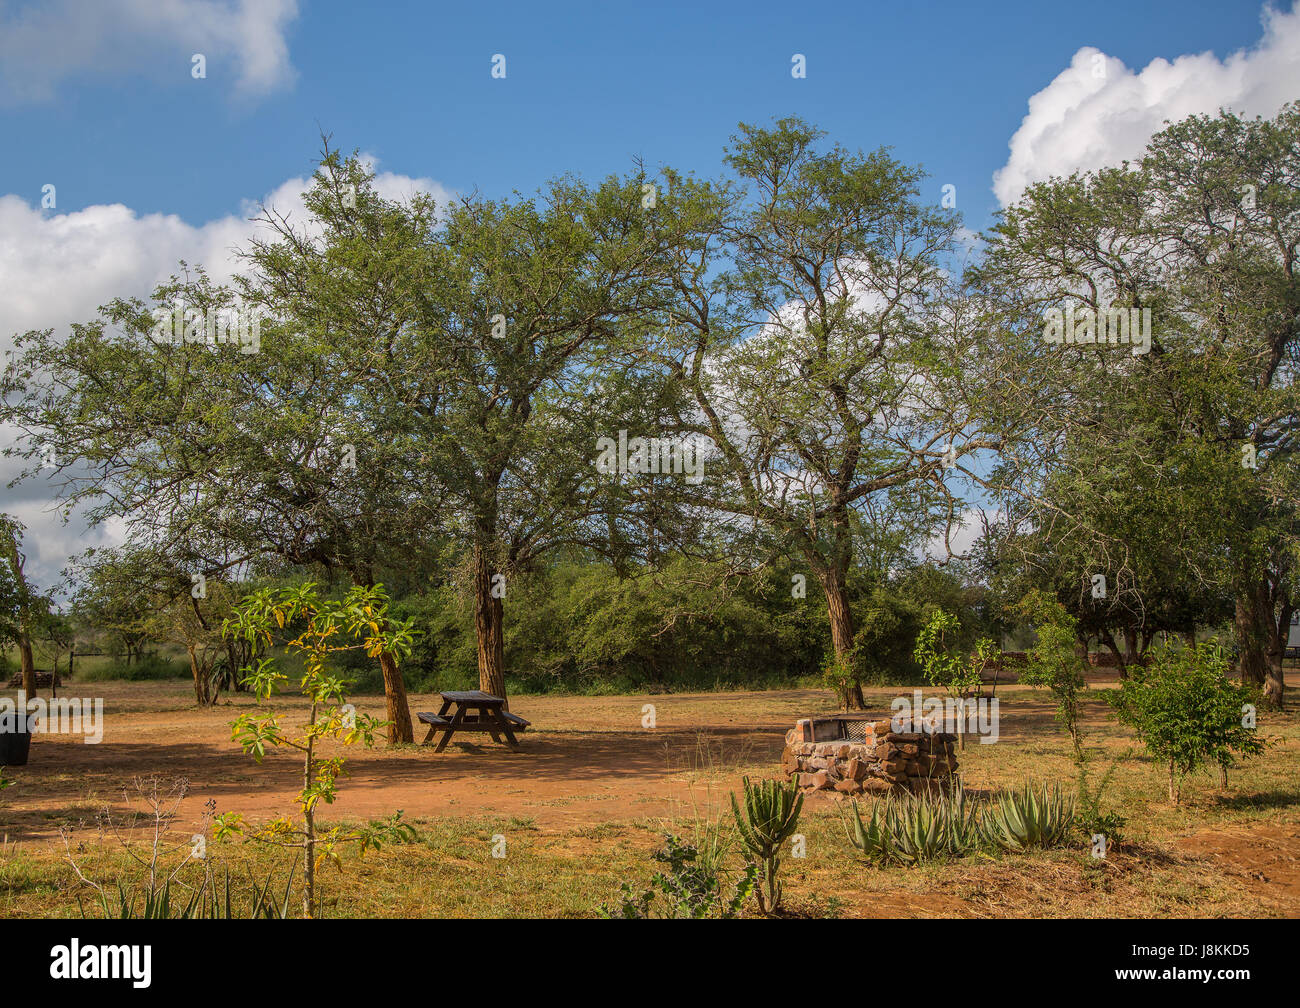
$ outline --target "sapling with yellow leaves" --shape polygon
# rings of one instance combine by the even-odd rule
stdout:
[[[297,797],[302,819],[297,823],[285,815],[260,826],[250,826],[237,813],[219,817],[215,826],[218,839],[240,833],[257,842],[300,849],[304,855],[303,915],[318,916],[317,872],[327,860],[342,868],[338,849],[353,844],[360,853],[390,841],[402,842],[415,836],[413,828],[401,820],[401,810],[382,822],[352,827],[336,826],[320,832],[316,820],[319,803],[333,804],[345,760],[337,755],[322,755],[321,743],[327,740],[373,747],[376,734],[389,723],[358,712],[346,701],[349,682],[329,670],[341,652],[363,650],[370,658],[386,652],[400,659],[410,654],[411,637],[410,622],[397,622],[388,616],[388,598],[382,586],[352,588],[341,601],[321,596],[314,582],[294,587],[260,590],[247,596],[224,625],[225,631],[270,648],[275,643],[302,659],[303,671],[299,690],[310,701],[309,716],[298,732],[285,729],[279,713],[265,708],[243,713],[231,723],[233,739],[260,763],[268,748],[286,747],[303,754],[303,786]],[[273,658],[263,658],[245,669],[245,681],[261,701],[277,693],[289,677],[278,669]]]
[[[982,687],[982,670],[997,652],[997,645],[988,638],[979,638],[973,651],[966,653],[959,652],[952,644],[961,632],[961,623],[956,615],[939,609],[933,612],[918,634],[914,655],[932,685],[941,686],[956,703],[956,729],[961,749],[965,750],[965,737],[968,720],[967,704],[970,697],[979,695]]]

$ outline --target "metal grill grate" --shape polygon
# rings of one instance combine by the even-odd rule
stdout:
[[[860,721],[850,721],[845,723],[845,736],[848,741],[856,743],[862,743],[866,741],[867,727],[867,723]]]

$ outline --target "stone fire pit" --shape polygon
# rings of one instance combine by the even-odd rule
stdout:
[[[800,720],[787,734],[781,769],[804,790],[831,790],[844,795],[902,793],[946,789],[957,768],[953,734],[940,732],[922,721],[896,726],[888,719],[879,720],[870,715],[846,714]],[[895,727],[915,730],[895,731]]]

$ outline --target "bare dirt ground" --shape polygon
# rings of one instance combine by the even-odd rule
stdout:
[[[1179,852],[1198,858],[1237,878],[1241,886],[1264,906],[1271,907],[1290,916],[1300,916],[1300,826],[1293,824],[1256,824],[1204,830],[1176,839],[1174,845]]]
[[[787,731],[797,718],[834,709],[828,693],[816,690],[600,697],[518,696],[511,709],[533,723],[515,753],[480,734],[460,736],[440,755],[430,746],[346,748],[349,774],[341,783],[338,801],[322,812],[329,821],[384,818],[401,808],[407,820],[456,824],[497,818],[519,820],[558,857],[602,858],[609,837],[622,836],[642,856],[654,847],[661,823],[689,821],[704,799],[708,815],[729,814],[726,796],[745,776],[774,775]],[[1300,718],[1289,712],[1268,729],[1275,743],[1263,761],[1234,771],[1231,788],[1222,792],[1211,778],[1197,778],[1180,808],[1168,807],[1162,773],[1095,699],[1110,684],[1098,676],[1083,723],[1098,777],[1109,761],[1118,763],[1110,802],[1130,816],[1129,840],[1101,865],[1075,855],[1040,860],[1030,872],[1018,862],[950,866],[933,873],[864,874],[841,866],[821,876],[811,863],[804,884],[830,891],[853,916],[1069,916],[1155,913],[1300,916]],[[199,821],[206,802],[256,821],[294,812],[302,765],[286,752],[270,752],[260,766],[231,740],[229,722],[255,702],[242,694],[209,709],[196,709],[184,683],[69,683],[62,695],[104,697],[105,725],[102,743],[88,746],[77,736],[36,736],[29,765],[6,772],[17,784],[0,795],[0,830],[6,843],[33,850],[60,848],[60,825],[89,826],[105,805],[120,814],[133,807],[136,778],[187,779],[189,793],[178,810],[177,827]],[[1031,778],[1071,785],[1076,770],[1046,694],[1022,689],[1004,692],[1000,745],[971,744],[960,758],[967,787],[983,793]],[[822,793],[805,803],[813,834],[839,844],[838,805]],[[302,720],[306,709],[287,699],[275,704],[287,727]],[[909,690],[869,690],[869,706],[886,713],[890,699]],[[382,697],[357,698],[360,711],[383,717]],[[411,712],[438,709],[439,697],[411,696]],[[643,727],[647,705],[653,705],[654,728]],[[789,863],[796,885],[803,867]]]
[[[826,707],[825,695],[812,691],[625,697],[526,697],[513,701],[513,709],[534,723],[515,753],[482,734],[459,734],[441,755],[430,746],[346,748],[348,775],[328,816],[339,819],[384,817],[400,807],[408,818],[476,815],[527,816],[543,827],[661,816],[689,797],[691,785],[701,774],[724,777],[720,784],[739,788],[741,772],[779,762],[784,732],[812,707]],[[91,691],[105,698],[105,728],[102,742],[86,746],[78,736],[35,736],[29,765],[9,772],[23,785],[8,794],[0,817],[11,839],[48,840],[57,834],[57,822],[76,809],[90,816],[101,804],[119,808],[135,777],[185,777],[190,783],[190,807],[216,800],[218,812],[239,812],[254,820],[286,812],[301,785],[301,764],[288,752],[270,752],[259,766],[230,739],[229,721],[253,702],[243,697],[210,709],[183,708],[184,694],[176,684],[99,684],[63,691],[68,697]],[[355,701],[360,712],[383,717],[382,698],[366,697]],[[411,711],[438,710],[439,697],[411,696]],[[291,703],[280,703],[288,727],[302,715]],[[642,728],[644,705],[655,705],[655,728]]]

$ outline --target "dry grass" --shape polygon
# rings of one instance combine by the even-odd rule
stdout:
[[[730,832],[728,795],[742,774],[772,775],[786,728],[799,716],[832,708],[827,696],[814,690],[645,697],[515,697],[512,705],[540,727],[519,757],[486,744],[434,757],[426,748],[356,755],[357,781],[343,783],[388,810],[405,806],[419,830],[419,841],[344,860],[344,869],[325,873],[326,909],[330,916],[591,916],[614,898],[623,880],[644,886],[655,867],[649,857],[667,830],[689,836],[718,822]],[[1117,760],[1104,805],[1127,816],[1126,842],[1103,861],[1090,857],[1081,837],[1075,849],[1026,856],[982,857],[917,869],[874,869],[859,862],[844,835],[839,805],[820,794],[807,801],[803,824],[808,857],[785,862],[788,909],[797,916],[1054,917],[1300,916],[1300,717],[1263,712],[1260,728],[1276,742],[1264,757],[1233,772],[1228,791],[1221,793],[1216,776],[1193,778],[1179,808],[1168,805],[1162,774],[1125,730],[1108,719],[1095,690],[1085,703],[1084,733],[1094,780]],[[113,880],[128,868],[118,844],[92,827],[95,811],[107,803],[122,811],[118,795],[129,771],[111,766],[61,767],[47,759],[13,772],[21,784],[0,797],[0,830],[22,838],[0,844],[0,916],[79,916],[80,886],[52,832],[59,824],[82,822],[73,840],[74,857],[91,878]],[[119,751],[138,757],[177,733],[197,739],[205,760],[219,770],[224,810],[284,802],[274,771],[245,759],[222,737],[231,708],[199,712],[185,707],[182,683],[98,684],[114,713]],[[961,759],[967,786],[988,792],[1032,778],[1073,785],[1076,773],[1066,739],[1041,691],[1002,689],[1002,737],[996,745],[969,743]],[[233,843],[209,848],[238,874],[287,871],[288,863],[263,849]],[[548,753],[604,752],[608,754],[566,775],[551,775]],[[649,734],[639,726],[644,703],[655,703],[659,727]],[[395,768],[412,772],[402,784],[370,780]],[[895,690],[876,690],[870,701],[885,708]],[[496,834],[506,838],[506,857],[491,857]],[[185,819],[175,824],[181,843],[193,825]],[[205,801],[202,779],[193,782],[195,802]],[[92,747],[76,747],[78,758],[95,759]],[[352,818],[344,801],[329,814]],[[377,813],[358,804],[362,818]]]

